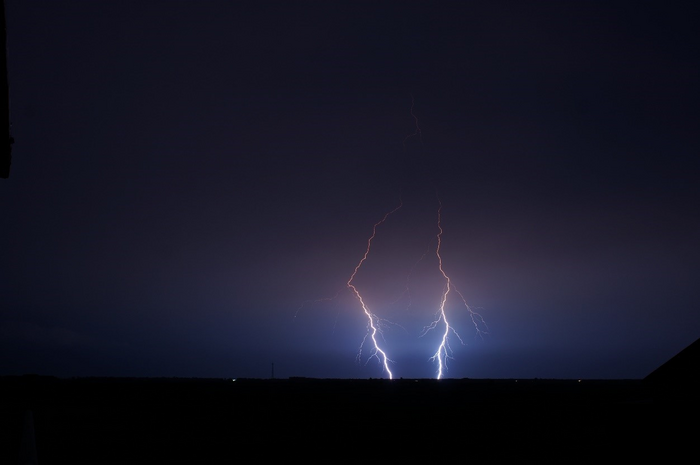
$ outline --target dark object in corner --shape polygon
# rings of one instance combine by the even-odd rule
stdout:
[[[653,386],[656,392],[659,401],[672,402],[676,403],[685,402],[697,403],[697,394],[700,387],[700,339],[696,340],[644,378],[644,382]]]

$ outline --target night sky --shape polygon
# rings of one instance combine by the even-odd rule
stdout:
[[[439,328],[420,338],[421,330],[435,318],[443,286],[436,255],[439,204],[443,270],[489,329],[480,337],[453,291],[445,308],[464,345],[452,334],[447,378],[642,378],[700,336],[700,77],[698,8],[695,2],[603,1],[375,1],[6,1],[11,134],[15,139],[10,177],[0,183],[0,375],[266,377],[287,377],[358,378],[387,377],[367,345],[356,361],[368,321],[346,284],[365,252],[374,224],[401,203],[402,207],[377,228],[370,253],[353,281],[376,316],[389,321],[379,342],[391,358],[394,377],[434,377]]]

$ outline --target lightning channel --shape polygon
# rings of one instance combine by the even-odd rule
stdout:
[[[442,328],[442,335],[437,349],[429,360],[438,364],[436,378],[441,379],[447,371],[447,363],[448,359],[452,359],[452,352],[449,336],[452,335],[456,337],[463,346],[465,344],[463,339],[453,326],[449,323],[446,308],[449,295],[453,292],[459,296],[462,304],[466,309],[475,328],[477,336],[483,338],[483,334],[487,334],[488,329],[481,315],[473,310],[467,303],[462,293],[455,288],[449,275],[445,272],[441,253],[443,229],[442,226],[442,204],[438,195],[437,224],[437,233],[436,237],[437,243],[435,250],[435,254],[438,262],[438,269],[444,280],[444,284],[440,299],[440,303],[434,320],[424,328],[421,337],[430,331]]]
[[[434,319],[419,333],[419,338],[425,336],[428,332],[435,331],[440,333],[439,344],[429,360],[437,365],[436,379],[441,379],[446,375],[448,368],[448,360],[453,359],[453,351],[450,345],[451,338],[455,338],[464,346],[464,341],[451,322],[453,315],[448,310],[448,303],[457,300],[459,305],[465,309],[474,327],[477,337],[483,338],[489,332],[483,317],[469,306],[464,296],[455,286],[450,275],[446,271],[443,265],[442,248],[443,233],[442,218],[442,203],[435,180],[431,179],[431,183],[437,199],[437,232],[431,241],[435,246],[429,246],[411,269],[406,277],[406,289],[392,305],[396,305],[401,300],[408,298],[408,310],[412,305],[412,283],[414,270],[418,264],[432,254],[437,260],[437,269],[443,282]],[[334,300],[343,290],[349,290],[357,301],[366,319],[366,332],[360,343],[356,358],[358,363],[362,362],[363,356],[367,357],[366,363],[373,359],[377,360],[390,379],[395,378],[389,364],[394,362],[387,353],[383,330],[389,325],[395,325],[406,331],[401,325],[380,317],[371,310],[355,281],[363,266],[371,254],[374,240],[380,227],[395,213],[403,207],[403,199],[399,195],[399,204],[387,212],[374,224],[363,254],[345,283],[334,297],[316,300],[315,302]],[[410,114],[413,119],[414,131],[403,138],[404,151],[407,151],[407,143],[411,138],[419,137],[421,149],[423,144],[422,133],[414,108],[415,101],[412,94]],[[306,301],[296,310],[295,319],[300,310],[310,301]],[[367,350],[369,356],[364,355]]]
[[[413,94],[411,94],[411,103],[410,114],[414,121],[415,129],[413,133],[406,135],[403,141],[404,150],[406,150],[406,141],[411,138],[418,136],[422,144],[422,133],[421,129],[419,125],[418,118],[413,111],[414,109],[415,102]]]
[[[347,288],[351,290],[358,301],[367,319],[367,332],[359,348],[357,358],[360,362],[364,345],[369,339],[372,343],[370,359],[377,358],[383,366],[390,379],[393,379],[393,374],[389,367],[389,362],[392,362],[385,351],[380,346],[377,335],[381,335],[381,325],[383,321],[369,309],[361,294],[353,282],[359,270],[370,254],[372,243],[377,233],[377,228],[385,222],[389,216],[401,208],[403,204],[400,199],[399,205],[392,210],[384,214],[381,220],[374,224],[371,235],[368,239],[366,249],[363,256],[356,266],[346,284]]]

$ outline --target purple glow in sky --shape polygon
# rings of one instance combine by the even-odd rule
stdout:
[[[648,2],[346,2],[6,1],[10,112],[14,140],[11,176],[0,183],[0,374],[223,377],[268,377],[273,362],[277,377],[369,378],[383,376],[381,364],[355,362],[367,322],[346,285],[365,248],[372,226],[401,199],[404,206],[378,232],[370,256],[353,282],[377,314],[406,328],[385,332],[397,376],[434,378],[435,334],[415,337],[435,316],[444,279],[435,268],[436,188],[440,198],[441,256],[446,275],[490,328],[483,340],[465,334],[469,311],[449,314],[466,344],[454,343],[447,378],[642,378],[700,336],[700,195],[697,6]],[[397,300],[406,285],[407,273],[427,249],[433,261],[421,261],[410,278],[414,301]],[[345,288],[335,301],[298,307],[302,302],[330,296]]]

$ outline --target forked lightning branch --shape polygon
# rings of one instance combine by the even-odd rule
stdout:
[[[440,335],[436,348],[428,360],[436,365],[436,379],[442,379],[448,370],[448,360],[453,359],[453,352],[450,345],[454,338],[462,345],[464,341],[454,326],[450,323],[452,315],[448,309],[448,301],[457,301],[457,311],[466,312],[479,338],[487,333],[488,329],[481,315],[473,310],[468,304],[465,297],[455,286],[452,279],[443,266],[442,245],[443,241],[442,204],[437,188],[434,189],[437,202],[435,219],[426,219],[436,225],[435,246],[432,252],[436,259],[437,267],[442,283],[438,301],[434,303],[434,317],[423,329],[418,337],[423,338],[428,332],[437,331]],[[394,374],[390,366],[394,363],[390,357],[386,341],[383,337],[382,328],[394,323],[379,317],[369,306],[361,289],[355,284],[355,280],[368,257],[372,254],[373,242],[384,224],[403,207],[403,201],[400,200],[397,206],[387,212],[373,225],[371,233],[368,238],[364,253],[347,280],[346,287],[352,294],[366,319],[366,332],[361,341],[357,356],[358,363],[362,361],[364,351],[368,352],[367,362],[373,359],[377,360],[388,377],[393,380]],[[410,113],[415,123],[415,131],[404,138],[403,144],[405,149],[407,140],[413,137],[420,137],[422,142],[422,135],[417,118],[413,111],[413,98]],[[329,301],[333,299],[321,299]]]

